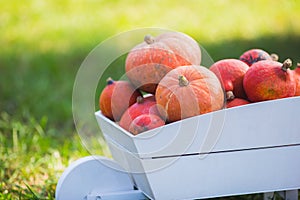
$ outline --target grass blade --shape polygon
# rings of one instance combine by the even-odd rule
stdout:
[[[25,183],[25,184],[27,188],[30,192],[32,195],[33,200],[40,200],[40,199],[33,191],[28,184]]]

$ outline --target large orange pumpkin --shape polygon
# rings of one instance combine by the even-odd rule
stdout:
[[[182,33],[176,32],[167,32],[155,37],[149,35],[145,35],[144,42],[136,46],[131,50],[127,56],[126,61],[125,67],[127,76],[132,83],[138,88],[142,89],[144,91],[154,94],[158,83],[169,71],[179,66],[195,64],[196,65],[200,65],[201,59],[201,51],[199,46],[195,40],[189,36]]]
[[[159,111],[163,117],[167,119],[168,122],[171,122],[221,109],[224,107],[225,101],[224,92],[220,82],[215,74],[211,71],[206,68],[201,66],[192,65],[190,66],[182,66],[172,70],[161,80],[157,88],[155,96]]]

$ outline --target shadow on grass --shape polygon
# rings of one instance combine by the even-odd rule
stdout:
[[[233,57],[231,58],[238,58],[245,51],[252,48],[261,48],[265,50],[270,53],[275,53],[279,55],[279,60],[282,61],[287,58],[291,58],[296,65],[296,62],[300,62],[300,35],[272,35],[270,36],[261,37],[251,40],[230,40],[217,44],[204,44],[204,46],[213,58],[215,61],[221,59]]]

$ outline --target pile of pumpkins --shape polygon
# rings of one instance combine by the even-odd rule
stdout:
[[[200,65],[201,61],[201,50],[198,44],[191,36],[178,32],[167,32],[155,37],[146,34],[143,42],[135,46],[127,55],[125,65],[126,75],[129,81],[121,80],[115,81],[109,78],[99,98],[99,106],[103,115],[116,122],[124,129],[134,135],[183,119],[227,108],[263,101],[296,96],[300,96],[300,64],[292,71],[292,61],[288,59],[281,63],[275,53],[271,54],[261,49],[250,49],[240,55],[239,59],[232,58],[219,60],[210,66],[205,67]]]

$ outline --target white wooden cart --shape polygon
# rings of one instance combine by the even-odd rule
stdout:
[[[136,136],[132,135],[102,115],[99,110],[95,115],[108,145],[114,160],[98,156],[91,156],[80,159],[67,168],[59,180],[56,191],[56,200],[97,200],[104,199],[108,200],[159,199],[163,200],[174,199],[201,199],[245,194],[264,193],[264,199],[270,199],[275,191],[282,195],[286,199],[294,200],[298,198],[298,191],[300,184],[300,96],[282,99],[262,102],[218,111],[190,118],[148,131]]]

